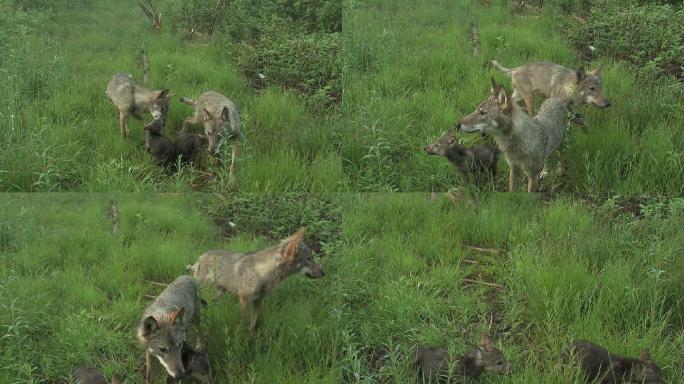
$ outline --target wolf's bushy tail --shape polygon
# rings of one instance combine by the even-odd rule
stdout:
[[[512,72],[512,69],[501,66],[496,60],[491,60],[490,63],[499,71],[504,73],[508,73]]]
[[[190,105],[195,105],[195,101],[189,98],[183,97],[181,97],[180,100],[183,103]]]

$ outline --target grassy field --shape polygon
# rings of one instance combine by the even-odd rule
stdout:
[[[477,0],[447,1],[372,0],[350,2],[343,21],[345,51],[343,78],[346,130],[341,147],[346,175],[356,191],[378,191],[382,190],[419,191],[442,190],[464,184],[445,158],[429,157],[422,149],[445,132],[456,120],[469,113],[489,94],[489,80],[492,75],[510,89],[510,79],[484,64],[495,57],[505,66],[512,67],[531,61],[551,61],[576,69],[580,64],[564,39],[559,21],[549,7],[538,14],[517,15],[513,1],[492,0],[490,7]],[[542,187],[562,192],[598,193],[681,192],[684,167],[682,124],[682,84],[673,79],[649,79],[637,77],[634,70],[622,62],[604,60],[584,63],[590,70],[603,64],[604,91],[613,103],[609,109],[601,110],[586,106],[579,108],[589,127],[588,134],[576,129],[572,130],[570,144],[561,154],[568,174],[560,176],[553,172]],[[482,56],[473,58],[469,23],[474,20],[477,24]],[[505,190],[507,171],[503,157],[494,189]],[[483,140],[477,135],[461,134],[466,143],[475,144]]]
[[[307,238],[320,252],[319,264],[332,278],[311,280],[298,276],[291,278],[264,301],[258,336],[253,338],[245,328],[240,328],[237,300],[227,296],[203,309],[202,326],[208,330],[207,344],[215,375],[213,382],[270,383],[338,383],[341,369],[340,341],[341,316],[335,312],[339,298],[331,293],[340,282],[334,270],[335,245],[339,246],[339,213],[334,199],[299,198],[299,203],[308,206],[298,216],[285,209],[270,212],[271,226],[261,227],[257,209],[246,212],[229,209],[222,218],[235,224],[230,235],[207,214],[207,206],[217,208],[216,195],[116,195],[119,214],[119,232],[114,236],[108,213],[111,196],[102,194],[0,194],[0,346],[0,383],[66,383],[74,366],[85,363],[100,367],[108,374],[119,372],[129,384],[143,382],[138,367],[145,360],[135,335],[141,313],[151,301],[143,295],[157,295],[162,289],[148,281],[169,283],[205,250],[219,248],[241,251],[256,250],[270,245],[303,224],[309,225]],[[303,220],[288,227],[288,220]],[[255,233],[274,234],[274,238]],[[243,203],[251,198],[240,196]],[[211,291],[204,296],[210,301]]]
[[[514,374],[505,378],[483,378],[480,382],[531,383],[576,382],[551,370],[562,345],[574,338],[589,338],[623,354],[634,355],[647,346],[671,383],[684,380],[681,356],[683,317],[682,200],[614,198],[595,205],[563,198],[551,203],[520,195],[495,195],[481,199],[477,207],[465,203],[454,205],[443,197],[433,202],[427,194],[289,195],[185,195],[117,194],[119,233],[113,234],[109,213],[111,194],[4,194],[0,200],[0,383],[66,383],[71,369],[82,362],[103,368],[106,373],[120,372],[130,384],[142,381],[138,369],[144,355],[134,336],[141,312],[160,288],[149,281],[170,282],[205,249],[216,248],[244,251],[259,249],[283,237],[302,224],[309,225],[309,239],[327,276],[315,281],[298,276],[289,279],[264,301],[260,330],[254,338],[239,324],[238,300],[228,297],[210,304],[203,310],[202,324],[208,330],[208,347],[216,382],[261,383],[414,383],[411,350],[421,344],[443,345],[458,353],[485,331],[497,340],[514,368]],[[501,289],[463,283],[464,277],[503,285]],[[498,255],[471,251],[466,245],[497,249]],[[475,265],[463,263],[464,258],[479,262]]]
[[[684,381],[682,361],[684,298],[682,248],[682,199],[672,200],[669,204],[655,199],[641,207],[638,218],[624,201],[611,199],[596,207],[568,198],[545,204],[527,196],[501,194],[483,199],[477,208],[467,205],[456,207],[445,198],[431,203],[429,196],[417,194],[377,194],[351,196],[343,215],[344,248],[338,273],[344,276],[343,298],[348,316],[345,322],[344,382],[383,383],[415,383],[411,356],[416,345],[444,345],[453,353],[460,354],[485,331],[495,338],[514,368],[512,376],[481,378],[481,383],[582,383],[570,373],[562,374],[553,371],[562,347],[573,338],[585,338],[603,345],[617,353],[637,356],[641,348],[649,348],[671,384]],[[465,278],[503,285],[501,289],[460,281]],[[498,254],[478,252],[463,246],[475,246],[498,250]],[[463,263],[473,259],[477,264]]]
[[[42,19],[37,31],[15,40],[0,55],[0,80],[4,85],[0,90],[0,119],[2,123],[0,165],[0,191],[132,191],[225,191],[238,189],[242,191],[289,191],[294,190],[337,191],[345,185],[336,137],[342,129],[339,110],[311,107],[298,93],[273,87],[258,91],[250,87],[235,65],[233,51],[237,44],[217,37],[210,42],[189,43],[181,33],[172,34],[170,24],[156,35],[135,1],[99,1],[72,3],[73,9],[59,10],[49,19]],[[173,138],[180,129],[183,119],[193,112],[191,107],[177,101],[180,96],[196,97],[205,90],[216,90],[234,100],[241,112],[243,140],[240,146],[236,187],[228,184],[228,166],[205,161],[198,169],[186,169],[171,176],[157,168],[143,148],[144,134],[141,123],[134,119],[129,120],[132,137],[128,142],[118,134],[118,114],[104,94],[105,87],[114,72],[129,72],[141,83],[143,76],[138,64],[142,47],[148,48],[151,65],[151,86],[175,91],[165,134]],[[230,146],[225,146],[224,160],[230,158]]]

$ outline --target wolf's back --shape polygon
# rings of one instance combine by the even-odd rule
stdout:
[[[183,308],[185,309],[185,315],[189,318],[193,316],[200,304],[200,300],[198,283],[194,277],[186,275],[182,275],[177,278],[171,283],[167,287],[144,312],[142,317],[143,319],[149,316],[157,317]]]

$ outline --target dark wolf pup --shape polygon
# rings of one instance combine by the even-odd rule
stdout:
[[[511,368],[502,351],[497,348],[486,335],[482,335],[479,346],[455,358],[450,358],[446,349],[439,347],[418,347],[416,353],[416,363],[418,370],[418,383],[426,382],[430,383],[445,382],[455,383],[463,382],[466,377],[473,378],[482,373],[505,374],[511,374]]]
[[[493,180],[496,174],[498,158],[500,151],[496,146],[489,144],[481,144],[474,147],[468,148],[461,144],[454,135],[451,127],[444,135],[425,148],[426,152],[431,155],[445,156],[462,175],[467,179],[470,175],[474,175],[476,183],[480,183],[486,180]]]
[[[154,158],[156,164],[160,166],[174,164],[176,157],[176,149],[174,143],[162,134],[163,122],[163,118],[158,118],[145,125],[144,129],[148,132],[145,147]]]
[[[269,292],[292,274],[303,273],[310,278],[319,278],[324,276],[324,271],[314,262],[312,251],[303,241],[305,229],[301,227],[298,231],[278,244],[261,251],[245,254],[219,250],[210,250],[201,255],[196,263],[188,267],[188,271],[192,273],[200,283],[214,285],[217,289],[217,296],[226,291],[234,294],[239,297],[242,322],[247,323],[247,306],[252,303],[252,315],[249,327],[252,332],[256,329],[262,299]]]
[[[648,351],[644,350],[637,359],[613,354],[604,348],[592,342],[580,340],[571,343],[567,346],[562,355],[563,363],[578,362],[581,370],[587,382],[605,384],[629,383],[650,384],[662,384],[666,383],[662,376],[660,370],[652,360]]]
[[[129,134],[127,119],[128,115],[131,115],[140,121],[144,121],[143,113],[150,113],[153,119],[164,119],[168,110],[172,94],[167,89],[159,90],[152,90],[138,84],[133,80],[131,74],[120,73],[116,73],[107,85],[106,94],[119,111],[119,125],[121,135],[125,137]]]
[[[106,378],[98,369],[90,367],[85,366],[81,366],[73,370],[72,374],[74,383],[77,384],[120,384],[123,382],[119,376],[115,374],[109,382]]]
[[[145,382],[149,384],[153,379],[152,371],[153,357],[157,359],[172,378],[177,379],[183,378],[186,374],[183,360],[182,347],[185,340],[187,327],[192,323],[199,325],[201,300],[197,281],[191,276],[183,275],[175,279],[147,308],[142,315],[137,334],[141,345],[145,348],[146,360]]]
[[[501,66],[495,59],[490,62],[498,70],[511,76],[512,84],[514,91],[512,97],[516,102],[522,99],[529,114],[534,115],[534,103],[535,95],[539,94],[545,97],[553,97],[561,99],[569,104],[576,103],[593,104],[601,108],[610,107],[610,102],[603,92],[603,88],[600,67],[592,71],[587,71],[582,67],[575,71],[560,65],[546,62],[535,62],[526,64],[519,67],[510,69]]]

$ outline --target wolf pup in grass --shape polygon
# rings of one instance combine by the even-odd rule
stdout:
[[[208,149],[209,153],[213,153],[218,150],[223,139],[227,139],[231,137],[235,140],[239,139],[240,135],[240,118],[238,110],[235,104],[225,96],[216,92],[209,91],[202,94],[195,100],[184,97],[179,100],[184,103],[194,106],[195,110],[194,115],[184,120],[182,131],[185,132],[187,124],[203,124],[208,142]],[[230,170],[230,176],[232,181],[235,171],[235,161],[237,154],[237,143],[233,141]]]
[[[113,102],[119,112],[119,127],[122,136],[126,137],[129,133],[127,122],[128,115],[131,115],[140,121],[144,121],[143,113],[148,112],[152,115],[153,119],[163,119],[168,111],[172,94],[167,89],[159,90],[152,90],[137,84],[132,78],[131,74],[116,73],[107,85],[106,92],[107,97]]]
[[[510,168],[509,181],[509,192],[515,192],[518,187],[518,172],[520,168],[528,178],[528,192],[536,192],[540,174],[543,169],[545,160],[557,149],[562,142],[567,129],[567,103],[561,99],[555,98],[549,98],[542,103],[539,113],[533,118],[524,112],[513,100],[504,87],[500,85],[492,78],[490,96],[480,104],[476,110],[459,121],[456,126],[463,132],[480,132],[492,135],[505,157]]]
[[[176,138],[173,143],[175,147],[176,153],[183,163],[189,163],[196,155],[200,151],[202,147],[206,145],[208,141],[206,136],[202,134],[184,133],[180,133]]]
[[[628,383],[661,384],[665,383],[659,368],[653,363],[647,350],[642,351],[637,359],[612,354],[604,348],[592,342],[580,340],[570,343],[563,352],[562,359],[564,363],[573,362],[578,362],[583,375],[588,382],[606,384]]]
[[[553,96],[569,103],[580,103],[593,104],[601,108],[610,107],[610,102],[603,93],[602,79],[600,75],[601,67],[588,72],[582,67],[576,71],[556,64],[545,62],[538,62],[530,63],[511,69],[501,66],[495,59],[490,62],[498,70],[510,75],[514,91],[512,97],[516,102],[522,99],[529,114],[533,116],[535,95],[540,94],[546,97]]]
[[[418,383],[426,382],[430,383],[445,382],[457,383],[462,382],[467,378],[474,378],[481,373],[510,374],[511,368],[504,355],[491,341],[488,336],[482,335],[479,346],[463,354],[452,359],[445,348],[437,347],[418,347],[416,353],[416,364],[419,372]]]
[[[172,378],[177,379],[183,378],[187,373],[184,366],[182,348],[186,335],[186,331],[191,322],[199,326],[201,301],[197,281],[191,276],[184,275],[179,277],[170,284],[166,288],[143,313],[138,330],[138,338],[145,350],[146,357],[145,382],[149,384],[153,381],[153,372],[152,365],[154,356],[158,360]]]
[[[319,278],[324,276],[324,271],[314,262],[312,251],[303,241],[305,229],[301,227],[296,233],[283,240],[279,244],[257,252],[244,254],[218,250],[211,250],[202,254],[194,265],[188,267],[188,271],[192,273],[200,283],[215,285],[218,289],[217,296],[226,291],[236,294],[239,298],[242,322],[247,324],[247,306],[252,303],[252,313],[249,327],[252,332],[256,329],[261,303],[266,294],[291,275],[299,272],[304,273],[310,278]]]
[[[148,132],[145,147],[154,158],[157,165],[161,166],[173,164],[176,158],[176,151],[174,143],[161,133],[163,125],[163,118],[158,118],[145,125],[144,129]]]
[[[481,183],[487,180],[493,180],[497,171],[497,164],[500,151],[496,146],[489,144],[481,144],[471,148],[468,148],[462,145],[453,134],[451,127],[444,135],[425,148],[426,152],[431,155],[445,156],[462,175],[467,179],[470,175],[474,175],[476,183]]]
[[[199,352],[194,350],[187,341],[182,342],[181,350],[182,360],[185,371],[185,376],[184,381],[197,379],[203,382],[208,382],[211,371],[211,364],[206,351]],[[168,376],[166,382],[168,384],[177,382],[178,380]]]
[[[107,380],[106,378],[98,369],[84,366],[74,369],[72,374],[74,384],[121,384],[122,382],[121,378],[117,374],[113,375],[111,381]]]

